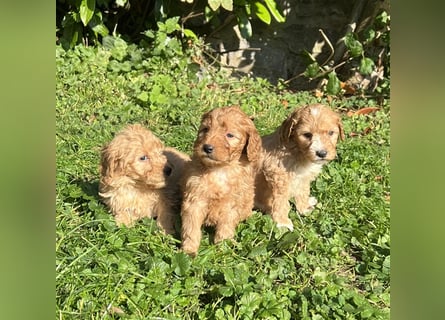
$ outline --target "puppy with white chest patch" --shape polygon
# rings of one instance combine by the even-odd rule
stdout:
[[[293,230],[293,225],[288,216],[290,208],[289,199],[294,198],[297,210],[301,215],[311,212],[318,201],[310,195],[310,184],[320,173],[324,164],[336,158],[336,144],[339,139],[344,140],[344,132],[342,123],[338,114],[322,104],[312,104],[295,110],[282,124],[275,132],[262,138],[263,151],[261,156],[260,165],[256,178],[255,207],[271,215],[277,226]]]
[[[203,225],[215,227],[214,243],[233,237],[237,225],[251,215],[254,199],[254,184],[255,170],[261,147],[261,139],[251,119],[238,107],[225,107],[215,109],[203,115],[197,138],[196,137],[192,159],[185,169],[183,189],[184,193],[181,213],[182,221],[182,250],[191,255],[196,255],[199,248],[202,234],[201,229]]]

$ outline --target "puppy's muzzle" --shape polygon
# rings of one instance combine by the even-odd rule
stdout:
[[[214,150],[214,146],[210,144],[204,144],[203,147],[203,151],[207,154],[209,155],[212,154],[213,150]]]
[[[163,170],[164,175],[168,177],[169,176],[170,176],[172,172],[172,168],[170,166],[166,165]]]

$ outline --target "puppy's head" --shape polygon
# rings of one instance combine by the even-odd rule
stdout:
[[[214,166],[228,164],[239,161],[257,162],[261,148],[261,139],[252,120],[238,107],[234,106],[217,108],[208,112],[203,115],[197,138],[194,144],[194,155],[199,158],[202,163],[207,166]]]
[[[166,156],[163,154],[164,148],[163,144],[152,132],[137,124],[125,128],[116,135],[111,142],[102,149],[101,156],[101,175],[104,181],[110,182],[119,177],[127,177],[131,179],[135,182],[155,189],[164,187],[166,183],[166,177],[170,175],[172,170],[168,164]]]
[[[297,109],[284,121],[279,130],[281,143],[288,149],[299,156],[313,162],[326,162],[332,160],[336,157],[336,146],[338,139],[344,140],[345,137],[342,123],[339,115],[327,107],[321,104],[313,104]]]

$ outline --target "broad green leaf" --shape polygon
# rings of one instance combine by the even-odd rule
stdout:
[[[221,6],[225,9],[229,11],[233,11],[233,0],[221,0]]]
[[[265,3],[270,12],[277,22],[281,22],[279,23],[285,22],[285,19],[281,14],[276,7],[276,2],[273,0],[264,0]]]
[[[304,73],[305,76],[309,78],[313,78],[316,77],[320,69],[319,65],[317,62],[313,62],[315,63],[309,64]]]
[[[89,23],[89,25],[94,32],[99,34],[103,37],[107,36],[109,34],[109,30],[108,29],[102,22],[102,15],[98,11],[92,18]]]
[[[150,37],[148,38],[154,39],[155,37],[155,35],[153,31],[152,30],[148,30],[144,32],[145,36]]]
[[[291,232],[286,232],[288,233],[284,234],[278,243],[276,247],[281,250],[284,250],[296,244],[298,239],[298,234]]]
[[[145,91],[141,93],[136,97],[140,100],[144,102],[147,102],[149,97],[147,91],[146,93]]]
[[[192,30],[188,29],[183,29],[183,32],[186,37],[191,38],[195,40],[198,40],[198,38],[194,32]]]
[[[178,252],[172,259],[172,267],[174,268],[174,272],[179,276],[185,276],[190,267],[191,263],[190,264],[190,259],[185,253],[181,252]]]
[[[360,63],[359,72],[365,75],[370,75],[373,70],[374,66],[374,63],[372,59],[366,57],[362,59]]]
[[[165,21],[165,30],[167,34],[171,34],[171,33],[180,29],[180,27],[178,23],[179,19],[179,17],[172,17],[174,18],[170,18]]]
[[[218,286],[218,291],[221,295],[225,297],[229,297],[232,296],[233,292],[233,290],[232,288],[228,286],[223,285],[219,287]]]
[[[265,6],[259,2],[258,1],[253,3],[253,10],[257,17],[265,23],[269,25],[271,21],[271,17],[269,12]]]
[[[216,11],[221,5],[221,0],[208,0],[208,4],[210,8],[214,11]]]
[[[240,32],[244,39],[245,38],[250,38],[252,35],[252,28],[249,20],[247,15],[246,15],[244,11],[240,10],[239,10],[236,12],[238,21],[238,25],[240,29]]]
[[[127,44],[123,39],[119,38],[115,38],[111,52],[111,53],[113,57],[114,58],[120,61],[124,60],[123,59],[127,54],[127,49],[128,45]]]
[[[262,245],[253,248],[248,255],[250,258],[258,256],[265,255],[267,254],[267,247],[266,245]]]
[[[94,0],[82,0],[80,5],[79,12],[81,20],[84,26],[88,26],[87,25],[93,16],[95,9],[95,5],[96,1]]]
[[[328,94],[332,95],[336,95],[340,92],[341,88],[340,81],[334,71],[332,71],[328,76],[328,82],[326,86],[326,90]]]
[[[370,309],[366,309],[360,313],[361,317],[364,318],[371,318],[369,317],[373,316],[374,312],[371,308]]]
[[[351,56],[352,57],[356,57],[360,56],[363,52],[363,47],[361,43],[357,40],[355,39],[353,34],[352,33],[348,33],[350,34],[347,34],[344,40],[345,44],[348,49]]]
[[[96,33],[100,34],[103,37],[109,34],[109,30],[107,28],[104,24],[98,24],[93,27],[92,26],[92,30]]]

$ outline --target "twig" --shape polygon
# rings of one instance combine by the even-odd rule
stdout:
[[[330,41],[326,35],[321,28],[319,31],[328,45],[331,51],[331,52],[329,56],[325,61],[324,63],[319,66],[322,67],[328,63],[334,54],[334,49]]]

